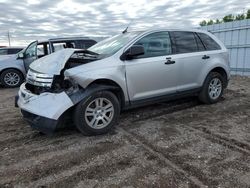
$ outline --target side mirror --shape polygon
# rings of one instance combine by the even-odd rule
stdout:
[[[130,47],[127,54],[126,55],[130,57],[132,57],[142,55],[146,52],[144,52],[144,47],[141,45],[134,45]]]
[[[121,56],[121,60],[134,59],[132,58],[140,55],[143,55],[145,53],[144,48],[142,45],[134,45],[132,46]]]
[[[18,53],[18,57],[17,55],[18,59],[23,59],[24,57],[24,53],[23,54],[22,52]]]

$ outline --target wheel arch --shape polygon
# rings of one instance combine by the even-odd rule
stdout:
[[[211,69],[209,73],[214,72],[216,72],[220,74],[220,76],[221,74],[224,80],[224,88],[226,88],[228,83],[228,77],[227,73],[225,69],[221,67],[216,67],[212,69],[212,71]]]
[[[120,103],[121,109],[123,109],[124,108],[126,104],[125,99],[125,95],[123,90],[121,86],[116,82],[110,79],[105,78],[101,78],[101,79],[94,80],[93,82],[89,83],[87,87],[86,88],[86,89],[96,86],[94,85],[105,86],[105,88],[103,89],[110,91],[115,94],[118,99]]]
[[[221,74],[224,79],[224,88],[226,88],[228,83],[229,77],[229,75],[225,68],[224,68],[221,66],[217,66],[213,67],[209,70],[208,71],[206,74],[205,78],[203,79],[202,86],[203,86],[206,79],[208,75],[212,72],[216,72],[220,74]]]
[[[214,68],[209,72],[217,72],[221,74],[225,79],[228,79],[228,76],[224,68],[220,67],[216,67]]]
[[[25,76],[23,72],[19,69],[15,67],[7,67],[9,68],[5,68],[0,71],[0,75],[5,71],[11,69],[15,70],[21,73],[24,79],[25,77]]]

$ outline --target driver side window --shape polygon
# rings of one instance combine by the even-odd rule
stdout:
[[[134,44],[135,45],[142,45],[144,48],[145,53],[143,55],[137,56],[137,60],[139,58],[144,58],[161,56],[170,55],[172,52],[171,46],[171,42],[170,37],[168,32],[156,32],[158,33],[153,33],[146,36],[141,39]]]
[[[38,56],[37,55],[37,42],[32,43],[26,50],[25,53],[25,58],[30,58]]]

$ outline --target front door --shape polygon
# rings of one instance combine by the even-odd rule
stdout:
[[[24,59],[23,57],[24,65],[26,72],[28,71],[29,67],[29,66],[33,61],[37,59],[37,41],[35,41],[31,43],[27,48],[24,53]]]
[[[163,96],[163,95],[176,93],[177,68],[174,59],[171,59],[172,50],[171,45],[170,37],[168,32],[156,32],[148,35],[138,40],[134,45],[143,45],[146,54],[135,57],[131,60],[125,60],[126,72],[126,76],[129,97],[132,103],[140,100]]]

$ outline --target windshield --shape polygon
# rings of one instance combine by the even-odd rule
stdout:
[[[142,32],[128,32],[130,33],[119,34],[121,35],[116,35],[107,39],[104,40],[100,42],[89,48],[87,49],[89,50],[96,53],[104,55],[112,55],[116,53],[118,51],[131,40],[139,34]]]

